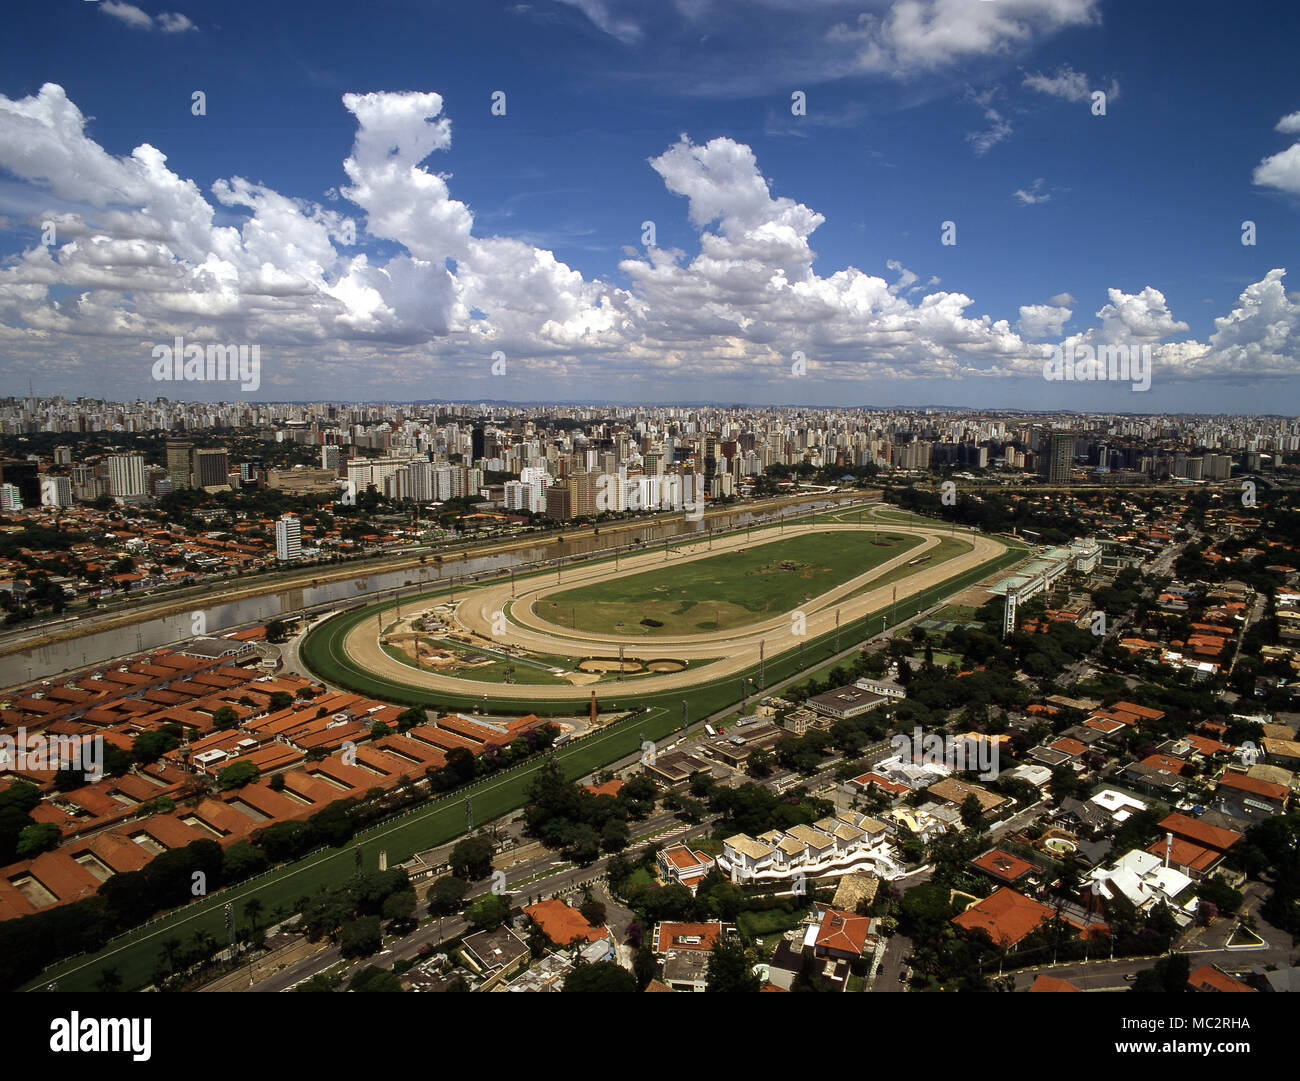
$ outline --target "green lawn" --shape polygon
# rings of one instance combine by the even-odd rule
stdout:
[[[769,909],[771,910],[747,911],[739,913],[737,922],[739,929],[750,939],[783,933],[802,924],[806,915],[806,909],[791,914],[783,909]]]
[[[930,558],[926,563],[916,566],[903,565],[887,572],[854,592],[851,596],[857,596],[896,582],[970,551],[973,546],[971,542],[958,537],[945,536],[939,541],[938,545],[927,552]],[[897,553],[898,547],[892,549],[883,549],[881,551]]]
[[[598,634],[619,634],[629,638],[688,634],[731,629],[792,610],[830,589],[922,543],[920,537],[898,535],[886,545],[875,544],[870,534],[835,532],[773,540],[686,564],[672,565],[615,580],[567,590],[537,603],[534,610],[542,617],[565,626],[576,622],[583,629]]]
[[[937,620],[959,622],[966,622],[973,621],[977,610],[970,606],[951,604],[944,606],[934,613],[933,618]]]

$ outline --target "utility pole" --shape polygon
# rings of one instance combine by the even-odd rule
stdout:
[[[759,662],[760,666],[759,681],[760,690],[765,689],[764,666],[765,640],[760,640],[760,653]]]
[[[473,811],[472,806],[472,796],[466,795],[465,801],[467,820],[467,830],[472,831],[474,827]]]

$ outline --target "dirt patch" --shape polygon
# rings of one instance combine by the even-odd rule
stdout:
[[[667,673],[683,671],[686,667],[685,663],[677,660],[654,660],[646,663],[646,667],[649,671],[659,673]]]
[[[579,671],[587,673],[607,673],[614,672],[633,673],[642,671],[645,666],[639,661],[625,659],[621,662],[615,658],[591,658],[580,661],[577,667]]]

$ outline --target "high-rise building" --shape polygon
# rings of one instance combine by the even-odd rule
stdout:
[[[0,511],[11,512],[23,509],[23,505],[18,488],[10,483],[1,483],[0,488]]]
[[[70,479],[66,476],[47,476],[41,480],[41,506],[68,507],[72,506],[72,488]]]
[[[80,500],[88,502],[95,500],[105,492],[93,466],[82,464],[72,466],[71,475],[71,480],[74,498]]]
[[[596,503],[598,474],[592,471],[584,471],[571,474],[567,480],[571,499],[570,508],[572,517],[585,517],[597,515],[598,511]]]
[[[296,515],[286,514],[276,521],[276,558],[280,561],[292,561],[301,557],[301,523]]]
[[[547,489],[545,495],[545,512],[547,517],[561,521],[569,520],[573,515],[571,509],[572,505],[570,487],[565,484],[556,484]]]
[[[193,455],[193,469],[195,486],[201,488],[228,487],[229,483],[228,453],[224,448],[203,448],[195,451]]]
[[[178,491],[191,486],[191,459],[192,443],[186,440],[177,440],[169,439],[166,443],[166,468],[172,483],[172,491]]]
[[[1046,435],[1041,459],[1042,463],[1041,474],[1051,484],[1060,485],[1069,484],[1075,449],[1075,435],[1068,431],[1050,431]]]
[[[721,494],[716,489],[716,479],[718,472],[718,439],[716,435],[709,434],[704,437],[703,472],[706,492],[711,497],[715,497]]]
[[[118,499],[139,497],[146,494],[145,467],[144,457],[138,455],[121,454],[108,456],[107,462],[108,495]]]

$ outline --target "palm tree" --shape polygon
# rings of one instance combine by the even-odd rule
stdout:
[[[164,962],[169,972],[175,970],[177,955],[181,952],[182,944],[179,939],[173,937],[164,941],[161,948]]]

